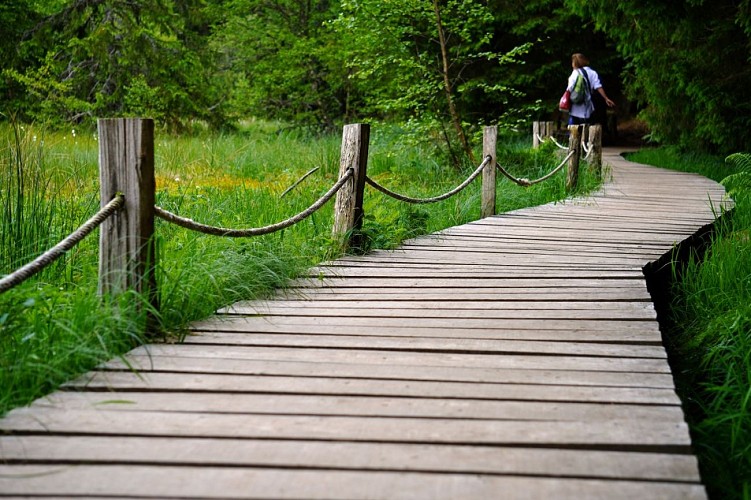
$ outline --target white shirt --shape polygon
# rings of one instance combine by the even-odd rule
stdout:
[[[602,87],[598,74],[594,70],[587,66],[580,69],[574,69],[568,79],[568,83],[567,90],[572,91],[573,89],[580,70],[586,71],[589,80],[591,93]],[[576,104],[572,103],[569,113],[572,116],[585,119],[590,117],[594,110],[591,97],[582,103]]]

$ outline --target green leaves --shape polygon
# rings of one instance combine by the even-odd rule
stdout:
[[[151,115],[175,126],[193,118],[203,118],[213,122],[221,119],[221,106],[217,104],[219,88],[213,76],[215,58],[207,45],[198,41],[197,33],[203,26],[193,24],[187,10],[180,12],[172,0],[119,2],[114,0],[90,0],[69,3],[44,17],[19,44],[20,60],[7,64],[3,73],[11,85],[18,85],[32,96],[23,108],[25,117],[47,122],[92,120],[97,116],[125,116],[137,114]],[[180,8],[201,7],[201,1],[182,2]]]
[[[726,157],[726,162],[731,164],[739,171],[724,178],[721,182],[726,188],[730,196],[735,197],[751,195],[751,154],[743,153],[736,153]]]

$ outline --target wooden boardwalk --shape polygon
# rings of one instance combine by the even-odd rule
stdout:
[[[238,304],[195,326],[184,345],[147,345],[106,364],[29,407],[15,410],[0,422],[0,496],[171,498],[701,498],[705,495],[641,268],[714,219],[708,199],[719,203],[725,190],[705,178],[635,165],[606,150],[605,161],[612,166],[613,179],[597,196],[503,214],[412,240],[398,250],[345,258],[313,271],[313,275],[274,300]]]

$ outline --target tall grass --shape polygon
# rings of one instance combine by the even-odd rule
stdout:
[[[751,155],[736,156],[741,162],[724,162],[722,158],[692,155],[684,157],[677,150],[663,149],[631,156],[636,161],[671,167],[682,167],[724,181],[736,204],[733,214],[721,224],[704,259],[691,258],[682,274],[684,278],[674,286],[671,320],[667,338],[677,356],[672,360],[677,376],[676,382],[687,410],[687,416],[704,481],[712,498],[751,498],[751,192],[748,181],[751,174]]]
[[[215,135],[200,133],[184,138],[157,133],[155,143],[158,206],[207,224],[236,228],[255,227],[282,220],[308,207],[338,179],[340,135],[316,137],[263,122],[251,122],[236,133]],[[141,333],[145,319],[137,313],[139,297],[96,298],[97,237],[89,237],[58,265],[0,297],[0,413],[29,402],[105,359],[112,358],[145,340]],[[314,264],[337,256],[338,247],[330,235],[334,204],[329,203],[320,211],[295,226],[271,235],[248,239],[219,238],[191,232],[159,220],[156,229],[158,260],[157,280],[161,306],[159,321],[164,332],[179,337],[185,325],[237,300],[266,296]],[[63,237],[98,209],[97,146],[94,131],[45,132],[38,128],[0,125],[0,137],[4,137],[1,168],[3,177],[16,175],[19,156],[23,161],[25,174],[37,176],[33,182],[24,177],[22,190],[17,177],[4,184],[0,206],[13,208],[3,211],[3,240],[0,273],[8,273]],[[435,196],[459,184],[477,165],[455,169],[432,150],[402,143],[398,127],[373,126],[368,174],[391,189],[416,197]],[[409,237],[477,219],[480,211],[480,182],[475,182],[454,198],[437,204],[413,206],[392,200],[372,190],[366,191],[364,232],[368,248],[390,248]],[[533,178],[552,169],[560,159],[552,148],[530,151],[528,138],[508,137],[500,140],[499,160],[518,176]],[[525,189],[500,179],[498,190],[498,210],[507,210],[565,198],[563,173],[540,185]],[[12,236],[5,236],[5,226],[17,225],[18,196],[23,196],[23,222]],[[280,194],[314,166],[321,168],[282,198]],[[584,174],[581,190],[592,189],[598,182]]]

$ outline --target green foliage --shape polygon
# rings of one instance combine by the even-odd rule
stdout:
[[[222,5],[222,18],[211,37],[212,44],[222,56],[227,69],[236,85],[236,93],[233,97],[237,113],[283,120],[328,131],[332,130],[336,121],[349,115],[348,106],[349,91],[336,42],[323,24],[336,15],[337,1],[319,0],[301,2],[294,0],[232,0]]]
[[[596,27],[613,38],[619,51],[628,62],[624,76],[630,96],[644,106],[643,117],[651,126],[653,139],[662,142],[715,150],[722,153],[751,149],[748,134],[742,133],[751,126],[751,102],[746,96],[746,89],[751,86],[751,36],[748,3],[730,0],[666,2],[659,0],[629,0],[614,2],[603,0],[566,0],[566,4],[583,16],[593,19]]]
[[[430,138],[433,142],[447,147],[447,156],[457,163],[462,140],[457,134],[459,126],[465,130],[482,123],[471,105],[476,101],[491,102],[507,101],[521,94],[502,81],[488,78],[488,73],[517,64],[530,46],[526,42],[499,52],[492,47],[494,14],[488,5],[474,0],[451,0],[435,3],[415,0],[399,2],[384,2],[376,0],[351,0],[342,2],[341,14],[330,25],[341,44],[341,53],[353,90],[361,96],[361,113],[400,120],[415,137]],[[442,62],[441,39],[436,8],[439,14],[445,42],[446,66]],[[500,113],[491,111],[481,115],[487,122],[498,123]]]
[[[727,157],[726,161],[734,166],[737,172],[726,177],[721,182],[726,188],[729,195],[736,199],[743,197],[748,197],[751,193],[751,154],[736,153]]]
[[[169,124],[177,126],[190,119],[200,118],[219,125],[224,119],[221,102],[221,79],[215,75],[214,55],[197,35],[208,20],[194,17],[193,12],[201,12],[199,0],[175,3],[171,0],[122,2],[112,0],[71,1],[52,13],[35,11],[31,14],[42,19],[20,41],[17,60],[5,64],[3,74],[7,82],[23,89],[28,95],[18,110],[25,117],[52,123],[78,122],[100,116],[127,116],[139,113],[153,113]]]
[[[737,206],[733,219],[713,241],[710,252],[703,262],[692,261],[681,284],[679,306],[673,314],[685,329],[679,339],[686,366],[693,366],[685,384],[693,405],[692,428],[696,436],[695,442],[700,454],[702,472],[710,492],[720,498],[747,498],[751,491],[751,371],[751,245],[751,206],[747,195]]]

